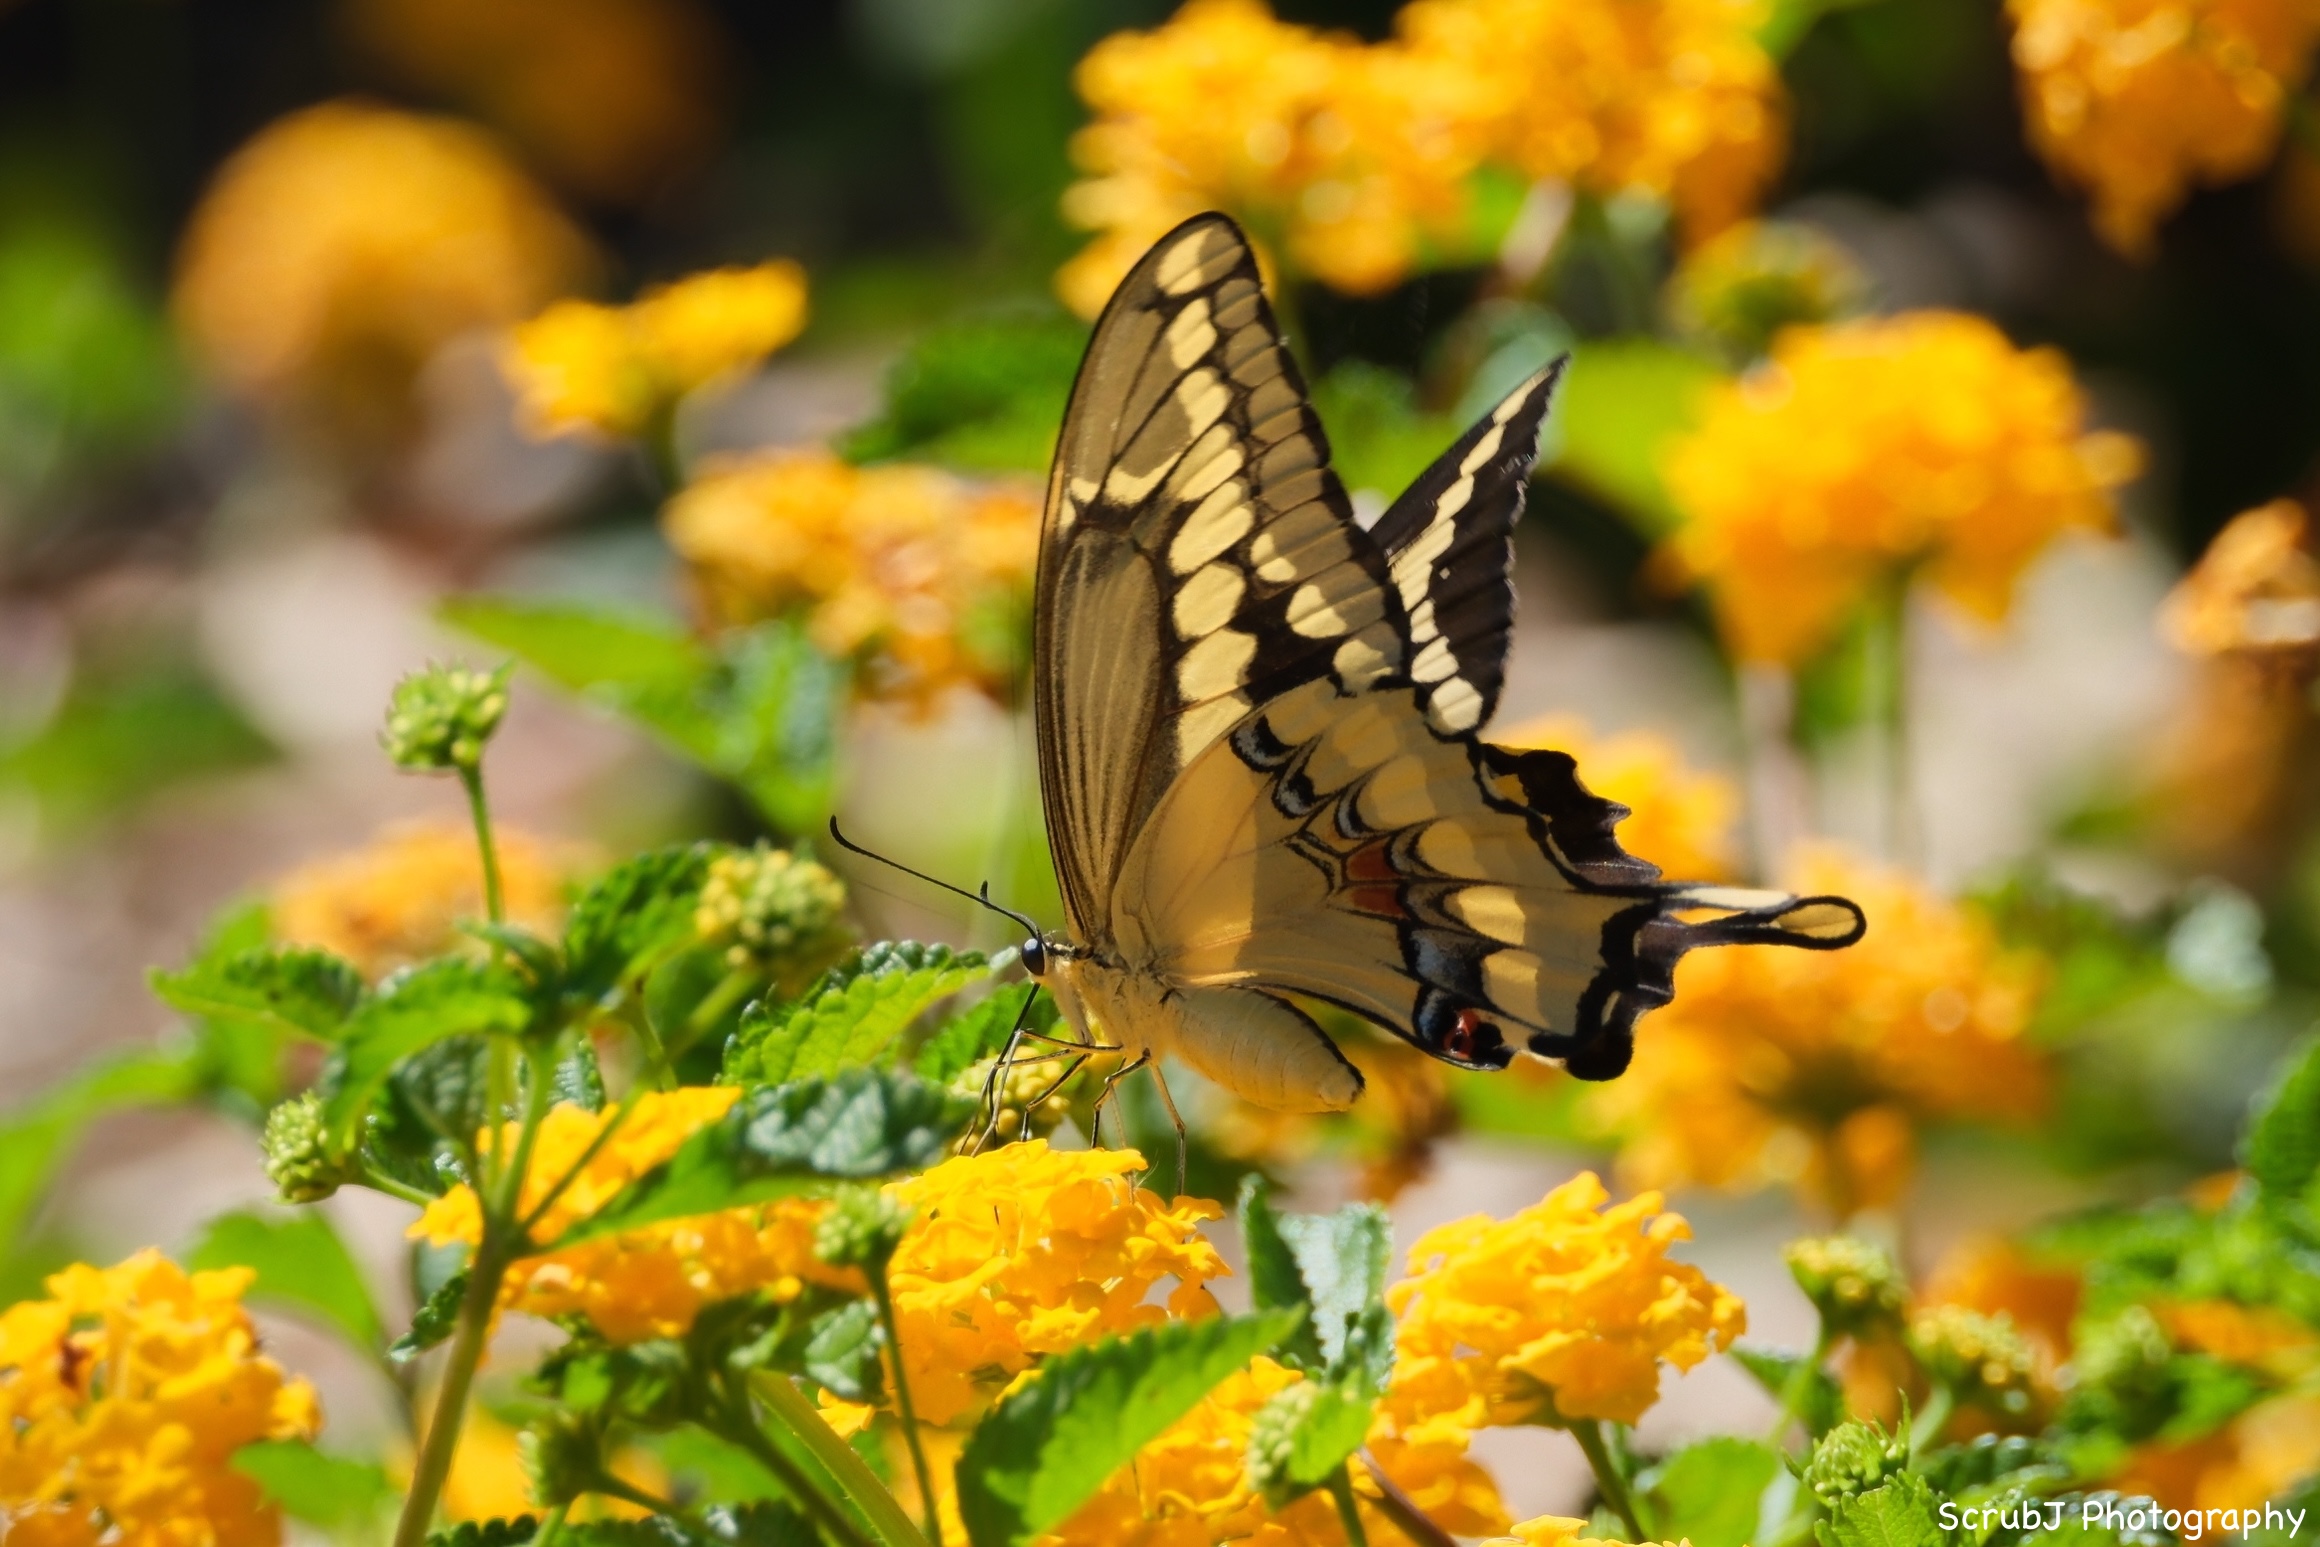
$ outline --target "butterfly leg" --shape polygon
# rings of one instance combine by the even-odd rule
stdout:
[[[1091,1112],[1090,1141],[1092,1147],[1100,1147],[1103,1110],[1107,1102],[1116,1102],[1117,1088],[1122,1080],[1150,1062],[1152,1053],[1146,1049],[1137,1053],[1135,1057],[1116,1068],[1107,1076]],[[1123,1137],[1126,1130],[1124,1114],[1120,1118]]]
[[[1188,1153],[1187,1129],[1174,1103],[1166,1082],[1161,1065],[1156,1061],[1150,1065],[1153,1081],[1163,1107],[1175,1131],[1177,1154],[1176,1193],[1182,1194],[1186,1188]]]

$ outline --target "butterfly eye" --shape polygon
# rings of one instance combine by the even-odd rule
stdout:
[[[1048,965],[1047,953],[1044,940],[1036,935],[1025,940],[1021,948],[1021,960],[1027,972],[1035,978],[1045,977]]]

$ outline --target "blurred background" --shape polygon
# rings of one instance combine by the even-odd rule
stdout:
[[[1501,390],[1564,349],[1577,358],[1517,540],[1520,623],[1495,736],[1573,749],[1592,785],[1636,808],[1628,846],[1680,874],[1814,881],[1863,898],[1873,937],[1843,958],[1701,969],[1646,1027],[1631,1080],[1593,1092],[1543,1072],[1473,1080],[1362,1040],[1379,1092],[1350,1121],[1287,1123],[1205,1102],[1198,1183],[1262,1165],[1313,1201],[1398,1193],[1397,1230],[1524,1203],[1584,1164],[1677,1192],[1713,1276],[1743,1292],[1769,1341],[1809,1324],[1773,1245],[1832,1219],[1896,1242],[1919,1274],[1968,1281],[1978,1239],[2072,1204],[2160,1196],[2230,1168],[2237,1122],[2320,994],[2320,772],[2311,684],[2320,659],[2320,565],[2305,514],[2320,436],[2320,166],[2305,89],[2320,19],[2288,5],[1956,0],[1417,1],[911,0],[0,0],[0,1294],[17,1299],[57,1262],[182,1243],[206,1215],[267,1193],[251,1123],[312,1069],[225,1070],[145,988],[145,972],[254,917],[383,970],[432,949],[474,884],[436,836],[462,814],[454,786],[394,776],[376,747],[387,690],[428,659],[526,662],[489,778],[545,914],[569,881],[642,844],[696,835],[810,840],[833,808],[875,846],[1053,917],[1022,689],[1039,480],[1090,317],[1136,254],[1181,217],[1222,206],[1255,234],[1358,510],[1373,514]],[[848,870],[863,931],[1005,943],[906,881]],[[1756,1395],[1715,1360],[1650,1423],[1724,1428]],[[349,1230],[391,1280],[402,1213],[341,1198]],[[1575,1452],[1508,1493],[1522,1515],[1584,1494]],[[363,1422],[360,1371],[327,1388],[336,1425]],[[291,1326],[291,1362],[328,1368],[331,1350]]]

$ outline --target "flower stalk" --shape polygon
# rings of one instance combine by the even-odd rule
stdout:
[[[1596,1479],[1605,1503],[1609,1505],[1636,1542],[1647,1540],[1627,1479],[1611,1455],[1599,1420],[1581,1419],[1570,1422],[1570,1431],[1578,1442]]]

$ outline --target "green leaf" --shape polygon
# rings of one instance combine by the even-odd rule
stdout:
[[[920,1078],[937,1085],[947,1085],[982,1059],[999,1055],[1027,1002],[1031,1007],[1024,1024],[1033,1031],[1051,1030],[1058,1016],[1052,999],[1035,982],[1004,986],[982,1001],[948,1021],[922,1044],[913,1065]]]
[[[407,1361],[446,1341],[455,1329],[469,1282],[469,1273],[462,1268],[443,1282],[419,1305],[409,1330],[389,1346],[389,1356],[399,1362]]]
[[[729,1083],[775,1083],[863,1066],[874,1061],[928,1008],[986,974],[989,965],[979,953],[954,953],[948,946],[881,941],[818,979],[791,1007],[746,1015],[728,1047],[722,1078]]]
[[[1330,430],[1334,462],[1347,489],[1367,490],[1390,499],[1406,489],[1468,425],[1451,416],[1421,411],[1412,382],[1403,374],[1364,361],[1350,360],[1334,367],[1314,385],[1312,396],[1316,411]],[[1545,359],[1544,355],[1527,368],[1534,371]]]
[[[71,1146],[90,1123],[107,1114],[130,1106],[160,1104],[186,1099],[200,1087],[200,1061],[195,1049],[135,1049],[86,1066],[37,1097],[0,1117],[0,1257],[7,1256]]]
[[[1798,1414],[1810,1435],[1817,1439],[1842,1420],[1844,1413],[1841,1390],[1833,1377],[1817,1367],[1807,1379]],[[1804,1362],[1801,1356],[1749,1346],[1736,1346],[1729,1352],[1776,1402],[1783,1400],[1787,1385],[1798,1365]]]
[[[614,868],[585,890],[573,904],[564,938],[565,991],[583,1000],[596,1000],[643,974],[662,957],[695,938],[695,914],[708,867],[720,846],[697,843],[666,847],[636,857]]]
[[[2280,1079],[2246,1134],[2242,1148],[2243,1164],[2256,1183],[2258,1196],[2267,1206],[2289,1210],[2308,1201],[2316,1174],[2320,1174],[2320,1039],[2309,1043]]]
[[[710,767],[735,781],[779,830],[800,835],[818,832],[834,803],[837,722],[845,695],[848,667],[823,653],[795,620],[775,619],[726,636],[724,671],[717,700],[716,741]]]
[[[1392,1374],[1392,1320],[1382,1301],[1390,1258],[1390,1224],[1383,1210],[1368,1204],[1350,1205],[1330,1215],[1282,1215],[1271,1209],[1266,1181],[1254,1175],[1243,1181],[1240,1216],[1255,1306],[1303,1306],[1310,1312],[1304,1325],[1284,1343],[1283,1362],[1335,1379],[1353,1375],[1360,1390],[1374,1398]]]
[[[571,603],[546,603],[480,596],[450,598],[439,606],[438,615],[451,625],[510,652],[562,686],[637,721],[698,762],[711,763],[716,751],[717,721],[704,702],[717,665],[711,655],[681,627],[661,619],[614,615]]]
[[[1879,1488],[1843,1499],[1832,1508],[1830,1518],[1814,1523],[1815,1536],[1822,1547],[1947,1547],[1951,1537],[1940,1524],[1933,1495],[1925,1480],[1912,1473],[1903,1473]]]
[[[959,1505],[973,1547],[1013,1547],[1065,1521],[1117,1469],[1193,1407],[1221,1381],[1291,1334],[1300,1317],[1284,1307],[1249,1316],[1169,1323],[1050,1357],[1033,1379],[999,1402],[973,1433],[956,1467]]]
[[[326,1454],[301,1441],[260,1441],[242,1446],[233,1454],[232,1468],[257,1482],[266,1497],[293,1518],[333,1533],[353,1533],[381,1518],[400,1498],[400,1490],[375,1463]]]
[[[1050,304],[997,309],[940,325],[922,334],[888,371],[883,415],[850,433],[841,443],[842,453],[855,462],[879,461],[906,455],[979,471],[1044,471],[1087,337],[1086,326]]]
[[[315,949],[247,950],[217,959],[203,958],[179,973],[154,971],[148,979],[155,993],[173,1007],[189,1015],[222,1021],[255,1025],[280,1035],[333,1039],[363,997],[365,984],[355,967],[330,952]]]
[[[816,1317],[804,1349],[803,1374],[849,1401],[874,1401],[883,1389],[882,1330],[875,1304],[867,1300],[854,1300]]]
[[[1256,1308],[1303,1307],[1311,1301],[1293,1249],[1280,1231],[1280,1217],[1270,1204],[1270,1184],[1260,1174],[1244,1178],[1237,1209],[1248,1263],[1252,1301]],[[1284,1358],[1303,1356],[1308,1364],[1319,1365],[1321,1357],[1318,1339],[1309,1321],[1283,1343]]]
[[[1690,1541],[1694,1547],[1745,1547],[1757,1537],[1761,1494],[1781,1471],[1779,1454],[1763,1443],[1727,1436],[1700,1441],[1669,1456],[1638,1479],[1647,1529],[1657,1541]]]
[[[384,1328],[364,1277],[325,1213],[310,1209],[287,1215],[238,1210],[211,1220],[185,1260],[189,1269],[245,1266],[257,1272],[250,1294],[308,1313],[344,1334],[355,1347],[369,1353],[384,1342]]]
[[[643,1175],[594,1216],[573,1226],[556,1247],[669,1219],[697,1216],[800,1192],[831,1179],[874,1179],[933,1164],[964,1126],[972,1106],[902,1072],[856,1068],[827,1079],[814,1078],[750,1090],[716,1123],[693,1134],[670,1160]]]
[[[325,1122],[339,1147],[351,1150],[361,1118],[379,1089],[401,1063],[433,1045],[461,1035],[516,1034],[529,1024],[532,1012],[522,982],[504,967],[455,958],[430,961],[390,979],[348,1019],[331,1067],[337,1083],[325,1102]]]
[[[1673,436],[1695,424],[1706,389],[1722,375],[1712,361],[1649,339],[1593,340],[1577,350],[1561,393],[1562,446],[1552,470],[1616,503],[1647,537],[1670,533],[1680,521],[1662,480],[1660,460]]]
[[[426,1547],[519,1547],[532,1539],[538,1530],[539,1522],[535,1516],[526,1515],[462,1522],[447,1531],[429,1533]]]

